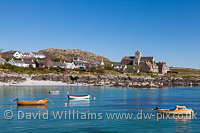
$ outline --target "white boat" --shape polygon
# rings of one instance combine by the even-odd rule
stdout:
[[[90,95],[68,95],[68,98],[71,99],[90,99]]]
[[[60,91],[49,91],[49,94],[60,94]]]

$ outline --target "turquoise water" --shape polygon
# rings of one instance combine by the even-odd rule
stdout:
[[[0,132],[73,132],[148,132],[199,132],[200,124],[199,118],[200,106],[199,108],[200,98],[200,88],[180,88],[158,89],[130,89],[120,88],[98,87],[76,87],[12,87],[0,88]],[[158,119],[156,116],[148,119],[145,119],[141,112],[145,114],[149,113],[150,114],[156,115],[156,112],[150,110],[158,106],[161,108],[174,108],[176,105],[185,105],[189,108],[191,108],[198,114],[194,117],[198,119]],[[20,98],[22,100],[36,100],[48,98],[54,103],[48,102],[47,106],[35,106],[23,107],[17,106],[15,102],[10,101],[16,98]],[[89,100],[76,101],[67,99],[67,91],[70,94],[90,94],[93,99]],[[118,118],[109,119],[108,116],[111,112],[112,114],[116,113],[133,114],[133,118],[128,118],[116,119]],[[13,114],[12,119],[6,119],[4,116],[7,109],[12,111],[9,115]],[[60,90],[60,95],[49,95],[49,90]],[[60,119],[55,117],[56,111],[65,114]],[[31,112],[33,115],[40,114],[40,117],[27,117]],[[93,117],[89,117],[89,113],[93,113]],[[68,106],[64,106],[66,102]]]

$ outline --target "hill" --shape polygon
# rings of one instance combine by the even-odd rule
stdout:
[[[38,52],[43,52],[47,57],[51,57],[53,59],[69,61],[73,61],[71,60],[78,58],[85,60],[89,62],[89,61],[98,60],[104,60],[106,62],[110,62],[110,60],[108,58],[98,55],[95,54],[90,52],[84,51],[77,49],[59,49],[53,48],[49,48],[47,49],[41,50]]]
[[[172,71],[180,72],[178,73],[180,74],[173,75],[173,76],[185,78],[196,78],[200,79],[200,69],[185,68],[182,68],[174,67],[169,69]]]

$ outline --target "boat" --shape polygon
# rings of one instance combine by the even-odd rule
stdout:
[[[71,99],[90,99],[90,95],[68,95],[68,98]]]
[[[33,108],[44,109],[48,109],[47,105],[17,105],[17,108],[21,109],[22,107],[22,109],[25,108]]]
[[[49,91],[49,94],[60,94],[60,91]]]
[[[32,101],[20,101],[18,98],[12,101],[17,101],[17,105],[25,105],[23,106],[32,105],[46,105],[49,99],[38,100]]]
[[[174,115],[172,114],[177,114],[190,115],[188,114],[193,115],[194,113],[195,112],[191,109],[187,109],[186,106],[182,106],[176,105],[175,109],[161,109],[158,107],[157,107],[154,109],[151,110],[157,110],[157,113],[167,114]]]

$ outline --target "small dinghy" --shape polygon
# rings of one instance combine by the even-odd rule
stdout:
[[[60,91],[49,91],[49,94],[60,94]]]
[[[194,113],[195,112],[191,109],[187,109],[186,106],[182,106],[176,105],[175,109],[161,109],[158,107],[157,107],[154,109],[151,110],[157,110],[157,113],[168,114],[172,114],[170,115],[176,114],[180,114],[189,115],[189,114],[193,115]]]
[[[18,97],[17,99],[13,100],[14,101],[12,102],[17,101],[17,105],[25,105],[23,106],[32,105],[46,105],[48,101],[48,99],[41,100],[31,101],[19,101]]]
[[[90,95],[68,95],[68,98],[71,99],[90,99]]]

